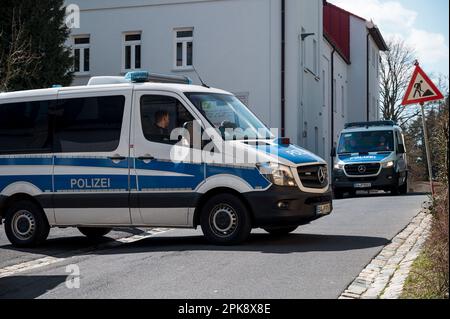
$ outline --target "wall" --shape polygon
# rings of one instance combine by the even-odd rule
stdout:
[[[355,122],[366,121],[367,117],[367,62],[367,29],[365,21],[357,17],[351,16],[350,19],[351,41],[351,64],[349,67],[349,122]],[[380,117],[378,104],[379,98],[379,72],[378,74],[380,52],[378,47],[371,37],[369,37],[369,111],[369,121],[378,120]],[[373,60],[372,54],[375,49],[375,60]]]
[[[247,93],[250,106],[267,125],[279,127],[281,121],[279,113],[280,103],[280,31],[280,0],[229,0],[177,1],[133,0],[128,2],[99,0],[94,1],[80,0],[67,1],[81,6],[81,28],[73,30],[72,35],[91,34],[91,71],[89,76],[108,75],[121,75],[123,31],[142,31],[142,69],[160,73],[170,73],[186,75],[198,83],[194,72],[174,72],[173,67],[174,36],[173,29],[179,27],[194,27],[194,65],[203,78],[209,85],[237,93]],[[86,84],[90,77],[78,77],[73,84]]]

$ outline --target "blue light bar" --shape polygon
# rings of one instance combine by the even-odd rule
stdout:
[[[148,71],[131,71],[133,72],[128,72],[125,76],[125,80],[129,81],[133,83],[140,83],[147,82],[149,79],[149,75],[150,75]]]
[[[125,76],[125,80],[134,83],[143,83],[147,82],[160,83],[185,84],[191,85],[193,83],[192,79],[186,76],[179,76],[151,73],[147,71],[130,71]]]
[[[63,86],[59,84],[56,84],[52,85],[52,88],[62,88]]]

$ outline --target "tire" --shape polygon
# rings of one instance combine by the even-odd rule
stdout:
[[[200,218],[201,227],[205,237],[209,242],[215,245],[236,245],[245,242],[248,238],[252,230],[251,219],[249,212],[243,203],[236,197],[230,194],[221,194],[213,197],[207,201],[202,210]]]
[[[40,206],[31,201],[26,200],[22,200],[12,204],[11,206],[7,208],[5,216],[5,232],[9,240],[14,247],[21,248],[32,248],[38,246],[46,240],[49,234],[50,228],[49,224],[44,212]]]
[[[289,227],[281,227],[265,228],[263,229],[271,235],[274,236],[284,236],[289,234],[295,231],[298,227],[299,226],[293,226]]]
[[[78,229],[80,232],[91,240],[98,240],[102,238],[112,231],[112,229],[110,228],[95,228],[83,227],[79,227]]]
[[[343,192],[339,190],[335,189],[333,193],[334,193],[334,198],[337,199],[343,199],[344,197],[344,192]]]

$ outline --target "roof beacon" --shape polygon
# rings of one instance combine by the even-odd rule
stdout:
[[[125,76],[125,80],[134,83],[143,83],[147,82],[162,83],[187,84],[192,84],[193,82],[189,77],[183,76],[164,75],[162,74],[151,73],[147,71],[134,71],[128,72]]]

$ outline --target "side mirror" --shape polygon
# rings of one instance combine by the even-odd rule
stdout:
[[[333,147],[331,151],[330,157],[331,156],[332,157],[336,157],[337,155],[337,151],[335,147]]]
[[[405,146],[403,144],[399,144],[398,147],[398,154],[405,154],[406,152]]]

